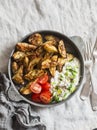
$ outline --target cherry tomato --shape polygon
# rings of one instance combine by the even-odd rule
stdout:
[[[48,90],[44,91],[42,91],[51,97],[52,95],[50,91]]]
[[[33,92],[32,97],[32,101],[37,102],[41,102],[40,98],[40,94],[34,94]]]
[[[42,84],[42,85],[46,83],[48,80],[48,75],[46,74],[38,78],[38,83]]]
[[[30,87],[30,88],[32,92],[37,94],[41,92],[42,88],[41,85],[35,82],[33,82]]]
[[[42,89],[45,90],[49,90],[51,86],[50,87],[50,83],[46,82],[46,83],[42,85]]]
[[[48,91],[43,91],[45,92],[41,92],[40,96],[40,100],[44,103],[46,104],[50,103],[51,99],[50,92]]]

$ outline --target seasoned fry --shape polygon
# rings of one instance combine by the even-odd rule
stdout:
[[[24,73],[26,74],[27,73],[27,69],[29,64],[29,58],[26,56],[24,59],[23,63],[24,69]]]
[[[34,52],[26,52],[26,56],[29,58],[29,62],[30,61],[37,57],[36,53]]]
[[[28,66],[27,70],[28,72],[32,70],[36,64],[38,64],[41,58],[39,57],[40,58],[37,57],[31,61]]]
[[[42,44],[42,36],[38,33],[31,35],[28,40],[29,42],[30,43],[36,46],[40,46],[38,45]]]
[[[43,58],[43,60],[50,59],[51,59],[51,58],[53,55],[53,53],[51,53],[45,52],[45,54]]]
[[[33,70],[31,71],[24,76],[25,79],[29,81],[33,80],[35,78],[36,70]]]
[[[23,64],[25,68],[27,68],[29,63],[29,58],[26,56],[24,59],[24,60]]]
[[[67,53],[67,58],[58,57],[60,58],[58,58],[58,62],[57,69],[60,71],[62,71],[62,68],[65,63],[73,59],[75,57],[71,54]]]
[[[23,76],[23,65],[21,65],[17,72],[17,74],[20,74],[18,75]]]
[[[58,64],[57,63],[58,57],[59,56],[55,55],[51,58],[51,65],[49,66],[54,67]]]
[[[13,59],[17,61],[21,61],[25,56],[25,53],[20,51],[18,51],[14,53],[12,57],[13,57]]]
[[[50,72],[53,77],[55,74],[57,63],[58,57],[59,56],[55,55],[51,58],[51,63],[49,69]]]
[[[66,49],[63,41],[61,40],[59,43],[58,48],[60,55],[64,58],[66,58]]]
[[[15,61],[13,62],[12,63],[12,71],[14,75],[17,71],[19,66],[18,65]]]
[[[58,61],[58,63],[57,68],[60,73],[62,70],[63,65],[67,62],[67,58],[65,59],[61,57],[61,59],[59,56]]]
[[[41,64],[41,69],[45,69],[50,68],[50,66],[51,60],[49,59],[44,60]]]
[[[50,72],[53,77],[55,75],[56,67],[57,66],[51,66],[49,69]]]
[[[17,71],[15,75],[12,77],[13,81],[17,83],[18,84],[24,84],[23,75],[23,66],[20,66],[20,67]]]
[[[47,41],[52,41],[59,42],[59,38],[56,37],[52,35],[46,35],[45,38]]]
[[[38,77],[42,76],[44,73],[44,71],[42,70],[37,70],[35,69],[31,71],[24,76],[25,79],[29,81],[33,80]]]
[[[30,87],[32,83],[31,81],[30,83],[29,83],[24,87],[21,88],[20,91],[22,94],[27,95],[32,93],[31,89],[30,91]]]
[[[50,45],[46,43],[46,45],[44,42],[44,48],[47,52],[52,53],[57,53],[58,51],[56,47],[52,45]]]
[[[69,61],[73,59],[74,57],[75,56],[69,53],[67,53],[67,60]]]
[[[44,51],[43,46],[39,46],[36,50],[35,52],[36,56],[42,57],[44,55]]]
[[[32,50],[32,52],[28,51],[29,52],[25,52],[26,56],[28,57],[32,56],[31,57],[34,55]]]
[[[47,44],[50,45],[56,45],[56,41],[54,40],[49,40],[51,41],[46,41],[43,45]]]
[[[20,43],[17,43],[16,48],[17,50],[25,52],[35,50],[37,47],[35,45],[31,45],[27,43],[22,43],[24,42]]]
[[[15,74],[12,78],[15,83],[20,84],[24,84],[24,81],[22,77],[17,73],[18,74]]]

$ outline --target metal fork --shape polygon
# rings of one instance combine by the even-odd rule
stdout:
[[[91,72],[92,64],[92,52],[91,45],[92,47],[92,42],[88,42],[88,44],[86,41],[85,46],[84,57],[85,67],[86,73],[85,71],[86,75],[86,80],[83,86],[80,96],[81,99],[83,100],[87,99],[88,95],[89,97],[90,91],[90,87],[91,75],[90,77],[92,70]]]
[[[92,82],[92,90],[90,95],[91,105],[93,110],[97,110],[97,93],[95,93],[97,90],[97,86],[94,86]],[[97,38],[94,46],[93,56],[94,60],[94,65],[96,65],[97,63]],[[91,77],[92,79],[92,76]]]

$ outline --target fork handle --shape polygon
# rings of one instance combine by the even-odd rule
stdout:
[[[93,83],[93,78],[91,68],[90,70],[91,82],[92,90],[90,96],[91,106],[94,111],[97,111],[97,92],[96,94],[95,89],[96,85],[95,87]]]
[[[97,94],[93,91],[92,91],[90,96],[91,106],[93,110],[93,111],[97,111]]]
[[[86,100],[90,93],[90,76],[88,80],[87,79],[83,86],[82,90],[81,91],[80,97],[82,100]]]

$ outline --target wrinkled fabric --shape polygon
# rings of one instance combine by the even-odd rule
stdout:
[[[33,110],[33,105],[31,108],[30,104],[29,104],[22,102],[14,102],[10,101],[10,98],[9,100],[7,92],[10,86],[11,85],[9,80],[6,76],[5,74],[0,74],[0,130],[13,130],[12,126],[13,126],[13,128],[16,123],[14,122],[18,122],[15,128],[16,129],[21,129],[19,130],[23,129],[28,130],[32,129],[30,130],[36,129],[32,127],[38,126],[41,127],[42,130],[43,123],[40,120],[40,118],[37,113]],[[15,121],[11,119],[15,118]]]

